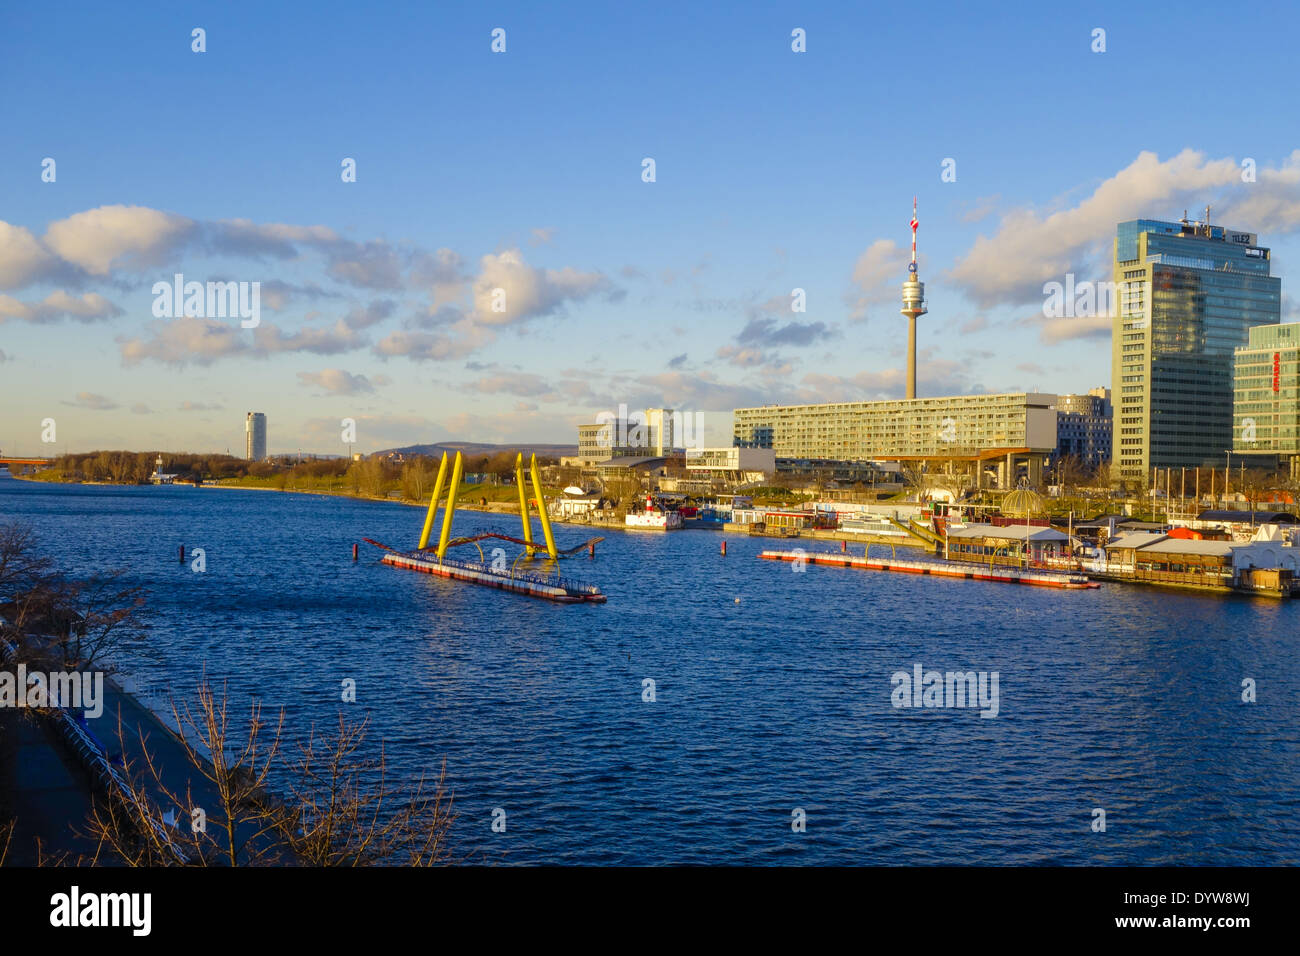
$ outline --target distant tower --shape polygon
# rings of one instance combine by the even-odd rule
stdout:
[[[258,412],[247,412],[246,417],[246,459],[253,461],[260,461],[266,458],[267,450],[266,427],[266,415]]]
[[[909,276],[903,287],[903,307],[900,313],[908,318],[906,399],[916,398],[916,317],[927,313],[924,300],[924,284],[919,280],[917,272],[916,233],[919,224],[916,209],[916,200],[914,196],[914,210],[910,225],[912,232],[912,243],[911,260],[908,268]]]

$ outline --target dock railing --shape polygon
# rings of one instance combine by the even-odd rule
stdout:
[[[559,588],[569,592],[595,595],[601,593],[597,587],[559,575],[533,571],[519,571],[514,569],[497,570],[484,563],[452,558],[444,556],[439,563],[435,555],[430,557],[421,556],[421,560],[426,560],[446,565],[546,587]]]

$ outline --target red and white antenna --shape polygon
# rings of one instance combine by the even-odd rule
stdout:
[[[914,195],[914,202],[913,215],[910,224],[912,232],[912,250],[911,261],[914,266],[917,260],[916,251],[916,234],[919,223],[917,216],[917,201]],[[916,272],[915,268],[909,271]]]

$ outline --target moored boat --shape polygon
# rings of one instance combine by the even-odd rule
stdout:
[[[673,511],[645,511],[627,514],[625,518],[625,526],[631,529],[654,530],[677,530],[683,528],[683,521],[680,513]]]

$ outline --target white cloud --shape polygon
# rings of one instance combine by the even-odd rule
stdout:
[[[377,385],[387,384],[390,380],[384,376],[378,376],[373,381],[362,374],[353,374],[342,369],[328,368],[318,372],[299,372],[298,377],[303,384],[320,388],[331,394],[342,395],[350,395],[362,393],[373,393]]]
[[[1068,341],[1087,339],[1110,339],[1114,321],[1107,316],[1045,318],[1038,314],[1016,324],[1038,327],[1042,343],[1053,345]]]
[[[580,301],[596,293],[611,294],[614,290],[608,278],[597,272],[582,272],[571,267],[559,270],[543,269],[529,266],[518,249],[509,249],[497,254],[484,255],[480,262],[480,272],[473,285],[474,315],[483,324],[491,326],[511,325],[557,312],[568,302]],[[504,307],[504,311],[493,311],[499,301]],[[502,290],[504,297],[499,296],[496,290]]]
[[[1205,197],[1227,189],[1262,187],[1268,179],[1262,170],[1258,184],[1241,183],[1241,168],[1235,159],[1207,160],[1202,153],[1187,149],[1163,163],[1153,152],[1143,152],[1127,167],[1100,184],[1090,195],[1075,206],[1044,215],[1029,209],[1015,209],[1004,214],[993,237],[980,236],[947,276],[981,306],[1008,303],[1022,304],[1042,300],[1044,282],[1061,280],[1066,273],[1091,273],[1110,255],[1116,223],[1142,217],[1168,218],[1186,206],[1202,204]],[[1254,223],[1241,223],[1238,228],[1254,228]]]
[[[211,246],[218,251],[236,255],[259,258],[267,256],[283,259],[297,258],[299,244],[325,246],[341,241],[335,231],[322,225],[306,226],[277,223],[258,224],[243,218],[217,221],[209,226]]]
[[[44,238],[45,244],[65,260],[94,275],[107,276],[114,267],[138,268],[160,264],[168,260],[195,230],[197,224],[188,218],[140,206],[111,205],[85,211],[50,224]]]
[[[444,306],[461,298],[470,280],[470,276],[465,271],[465,263],[460,254],[448,248],[440,248],[433,253],[421,252],[413,256],[410,273],[410,285],[416,288],[427,288],[430,298],[428,309],[430,313],[435,313]]]
[[[21,288],[54,272],[59,267],[59,260],[26,229],[0,220],[0,288],[13,289]]]
[[[396,303],[389,299],[378,299],[365,306],[352,309],[343,319],[344,323],[352,329],[363,329],[381,322],[392,316],[396,310]]]
[[[1290,154],[1278,168],[1257,168],[1257,183],[1244,185],[1236,198],[1230,201],[1221,218],[1229,227],[1249,230],[1260,234],[1275,233],[1288,233],[1300,228],[1300,148]],[[1228,223],[1227,217],[1231,217],[1233,221]]]
[[[308,352],[318,354],[338,354],[366,345],[366,339],[343,321],[339,321],[331,328],[326,329],[304,328],[292,333],[287,333],[272,325],[262,324],[252,331],[257,348],[265,352]]]
[[[90,322],[117,317],[124,314],[121,309],[97,293],[88,293],[78,297],[61,290],[52,293],[39,303],[24,303],[8,295],[0,295],[0,323],[9,317],[35,323],[48,323],[70,318],[83,322]]]
[[[123,364],[131,365],[147,359],[178,365],[190,363],[208,365],[219,359],[243,355],[262,358],[271,354],[301,352],[317,354],[336,354],[364,346],[367,340],[340,320],[330,329],[303,328],[291,333],[266,323],[249,330],[216,319],[185,317],[150,323],[146,338],[120,339]]]
[[[124,364],[131,365],[146,359],[181,365],[191,362],[203,365],[211,364],[215,359],[251,352],[251,342],[244,329],[214,319],[187,317],[151,323],[149,337],[121,340],[121,354]]]
[[[431,360],[438,361],[465,357],[494,339],[492,332],[476,325],[472,320],[466,319],[451,325],[446,331],[432,332],[413,332],[403,331],[393,332],[377,343],[374,349],[375,354],[384,357],[407,357],[417,361]]]
[[[395,290],[402,286],[402,274],[408,257],[382,240],[372,240],[364,243],[344,242],[328,250],[330,262],[326,272],[337,281],[363,288]]]
[[[727,345],[719,348],[716,354],[720,358],[735,366],[742,368],[754,368],[765,364],[768,360],[766,355],[761,349],[741,346]]]
[[[901,284],[906,280],[906,266],[911,257],[895,241],[888,239],[878,239],[862,252],[854,265],[852,280],[856,288],[856,294],[849,300],[852,306],[851,319],[858,321],[865,319],[872,307],[901,299]],[[922,258],[920,265],[925,265]]]

